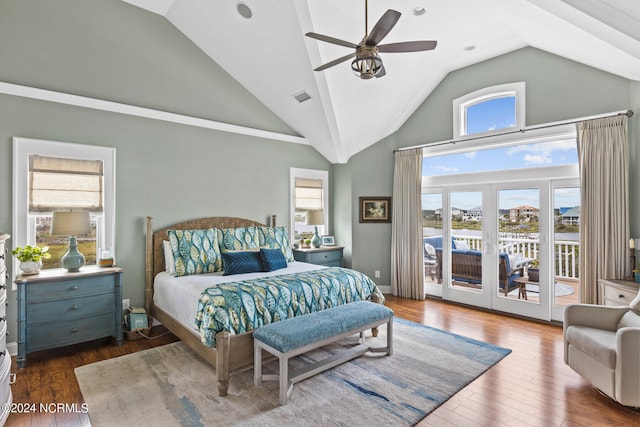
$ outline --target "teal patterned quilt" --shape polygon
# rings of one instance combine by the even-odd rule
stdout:
[[[373,281],[364,274],[354,270],[336,267],[330,267],[324,269],[218,284],[208,288],[201,294],[195,320],[196,326],[200,331],[202,343],[215,348],[215,335],[222,331],[228,331],[232,334],[242,334],[276,321],[309,313],[360,300],[371,300],[373,294],[377,295],[379,303],[384,303],[384,297]]]

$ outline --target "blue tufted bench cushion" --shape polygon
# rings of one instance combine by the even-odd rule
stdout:
[[[382,352],[392,355],[392,335],[393,310],[378,304],[365,301],[357,301],[325,310],[287,319],[263,326],[253,332],[254,346],[254,382],[256,386],[261,385],[263,380],[275,380],[279,382],[279,400],[281,405],[285,404],[294,384],[316,374],[368,352]],[[288,362],[290,358],[350,336],[360,332],[360,344],[321,360],[317,361],[289,374]],[[377,327],[383,323],[387,323],[387,347],[369,347],[364,341],[364,330]],[[262,350],[277,356],[279,360],[279,372],[278,376],[262,374]]]
[[[358,329],[373,322],[380,321],[394,315],[393,311],[387,307],[375,303],[364,301],[358,301],[329,309],[311,313],[306,315],[292,318],[266,325],[257,329],[253,334],[254,339],[257,339],[282,353],[286,352],[339,335],[346,332]]]

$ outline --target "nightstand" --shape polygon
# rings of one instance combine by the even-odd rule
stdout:
[[[117,267],[83,266],[79,272],[70,273],[65,269],[54,269],[42,270],[39,274],[18,276],[15,281],[18,288],[18,354],[17,361],[19,369],[24,367],[26,355],[35,351],[59,347],[111,336],[115,338],[117,345],[121,345],[123,339],[122,322],[122,269]]]
[[[638,293],[639,289],[639,284],[633,281],[606,279],[599,279],[600,304],[611,306],[627,306],[635,297]]]
[[[327,266],[342,267],[343,253],[343,247],[337,246],[328,246],[324,247],[305,249],[294,249],[294,259],[298,261]]]

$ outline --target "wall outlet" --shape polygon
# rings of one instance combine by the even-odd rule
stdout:
[[[374,273],[375,278],[380,278],[380,271],[378,270],[377,269]]]
[[[128,310],[130,306],[130,300],[128,299],[123,299],[122,302],[122,307],[123,311]]]

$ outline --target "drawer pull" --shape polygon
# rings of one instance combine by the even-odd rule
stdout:
[[[0,284],[0,289],[6,289],[7,287],[7,285],[6,284],[2,284],[1,286]]]
[[[78,306],[77,305],[73,305],[71,308],[72,311],[74,311],[78,309]]]
[[[72,333],[76,333],[78,332],[78,328],[76,327],[72,328],[71,331]]]
[[[4,356],[6,353],[6,349],[1,351],[0,352],[0,356]]]
[[[623,299],[624,299],[624,295],[623,294],[619,294],[618,297],[618,298]]]
[[[13,374],[10,374],[9,384],[11,385],[15,384],[16,380],[16,376],[17,377],[15,373],[11,373]]]
[[[1,253],[3,254],[0,254],[0,260],[4,260],[6,258],[5,253]]]
[[[75,285],[71,287],[70,290],[76,290],[79,288],[77,287],[79,286]]]

